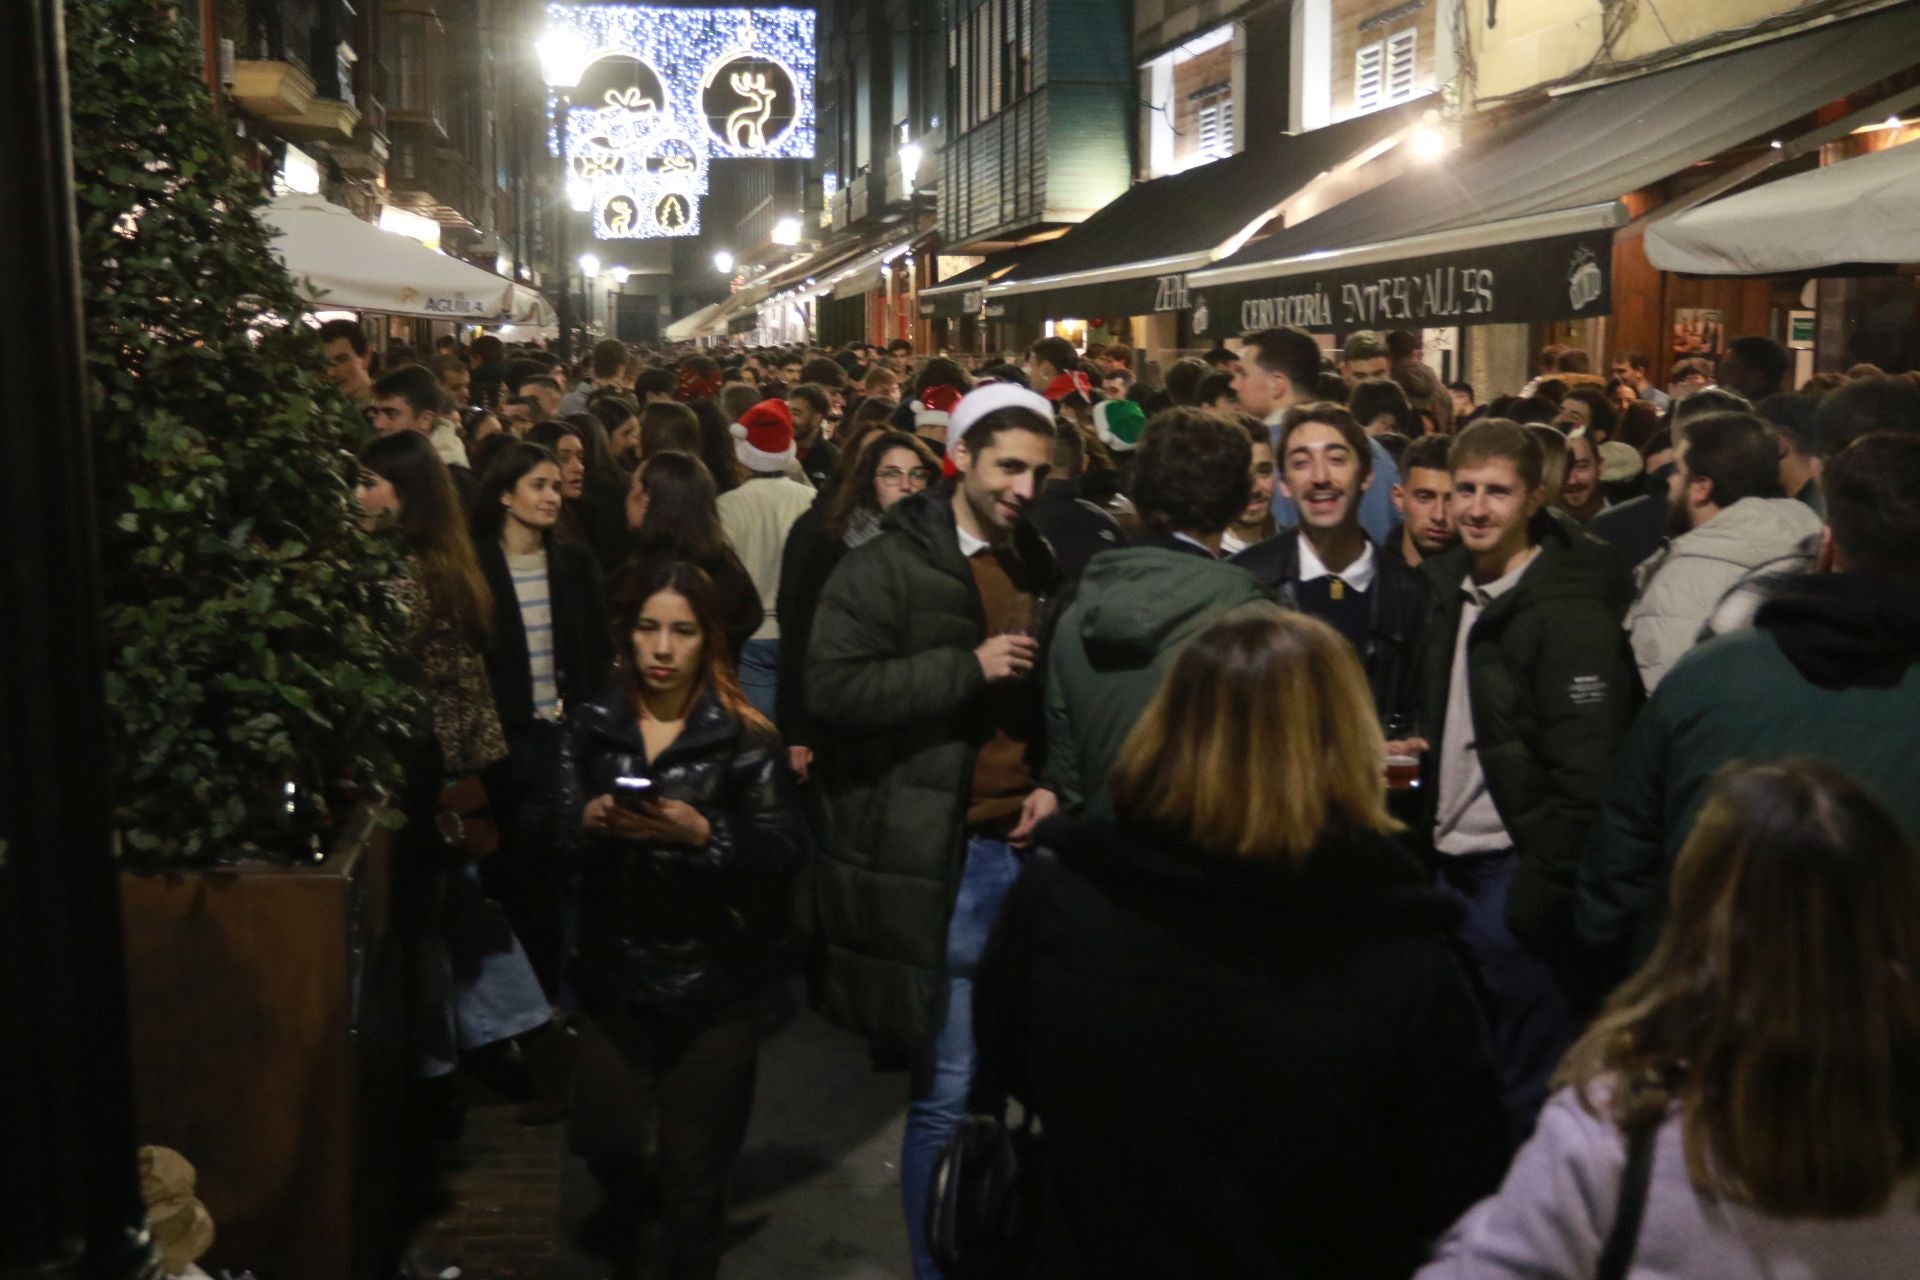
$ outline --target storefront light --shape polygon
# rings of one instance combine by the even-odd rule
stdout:
[[[903,180],[910,194],[915,188],[918,170],[923,158],[922,148],[916,143],[910,142],[899,148],[899,157]]]
[[[1411,144],[1415,157],[1424,162],[1431,162],[1440,158],[1449,148],[1448,140],[1441,130],[1431,125],[1421,125],[1412,135]]]
[[[801,236],[801,224],[799,218],[783,217],[776,221],[772,230],[772,240],[775,245],[792,246],[799,244]]]

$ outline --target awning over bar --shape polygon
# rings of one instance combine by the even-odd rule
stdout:
[[[1760,275],[1826,271],[1851,265],[1920,263],[1920,140],[1910,142],[1795,175],[1695,208],[1651,228],[1645,241],[1649,259],[1662,270],[1701,275]]]
[[[1426,97],[1309,132],[1262,141],[1232,156],[1136,185],[1059,238],[1041,245],[988,290],[995,304],[1004,303],[1006,317],[1022,321],[1147,313],[1184,309],[1182,275],[1234,251],[1288,202],[1323,176],[1384,150],[1419,122],[1436,101]]]
[[[1620,197],[1781,127],[1920,61],[1920,5],[1905,5],[1662,71],[1552,99],[1478,142],[1274,234],[1187,278],[1193,333],[1218,337],[1274,323],[1341,331],[1365,327],[1476,324],[1603,314],[1611,309],[1611,232],[1629,220]]]
[[[1006,274],[1048,242],[1032,245],[1020,246],[994,254],[955,276],[922,289],[919,294],[919,312],[924,318],[947,318],[979,314],[982,308],[985,286],[999,276]]]

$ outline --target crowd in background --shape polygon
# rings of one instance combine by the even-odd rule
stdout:
[[[718,1274],[729,1176],[752,1107],[755,1055],[788,951],[803,950],[811,1003],[907,1076],[902,1206],[918,1280],[996,1273],[959,1254],[939,1214],[947,1148],[969,1113],[1024,1112],[1032,1227],[1014,1243],[1019,1273],[1051,1277],[1906,1276],[1920,1242],[1920,379],[1864,366],[1789,386],[1790,353],[1754,336],[1653,386],[1647,359],[1548,346],[1523,388],[1443,384],[1410,332],[1353,333],[1333,352],[1299,329],[1271,329],[1160,368],[1126,347],[1047,339],[995,358],[916,355],[911,346],[639,349],[604,339],[577,365],[491,337],[373,354],[353,321],[320,328],[329,374],[371,423],[359,484],[366,519],[408,550],[414,658],[433,710],[406,805],[416,833],[402,897],[416,940],[416,1116],[451,1118],[457,1070],[524,1077],[526,1123],[561,1121],[650,1257],[677,1280]]]

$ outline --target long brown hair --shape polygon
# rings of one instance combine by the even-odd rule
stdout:
[[[1302,861],[1330,830],[1399,831],[1385,807],[1384,743],[1365,676],[1350,645],[1327,623],[1269,605],[1251,605],[1224,615],[1187,644],[1122,746],[1111,780],[1117,814],[1215,852]]]
[[[709,575],[689,561],[664,557],[638,558],[616,574],[609,590],[617,667],[637,703],[642,679],[633,660],[633,633],[646,602],[661,591],[673,591],[686,599],[702,631],[701,668],[695,680],[695,692],[710,691],[722,707],[745,726],[773,732],[773,725],[750,704],[740,687],[729,649],[718,592]]]
[[[1689,1171],[1696,1186],[1778,1217],[1842,1218],[1878,1212],[1901,1180],[1920,1167],[1920,854],[1882,807],[1834,767],[1810,759],[1723,770],[1674,866],[1667,923],[1650,959],[1616,994],[1563,1061],[1557,1083],[1574,1086],[1590,1111],[1601,1107],[1591,1084],[1610,1082],[1607,1112],[1624,1127],[1658,1122],[1674,1101],[1681,1107]]]
[[[454,623],[473,643],[484,644],[492,625],[493,598],[477,557],[451,476],[426,436],[411,430],[378,436],[360,451],[360,465],[391,483],[401,507],[393,527],[399,541],[420,560],[423,589],[435,614]]]
[[[823,523],[825,532],[834,539],[844,536],[855,513],[863,509],[877,513],[880,509],[875,489],[875,479],[884,455],[893,449],[906,449],[914,454],[918,464],[939,476],[940,464],[930,448],[916,436],[897,430],[887,429],[867,435],[851,468],[842,476],[831,497]]]

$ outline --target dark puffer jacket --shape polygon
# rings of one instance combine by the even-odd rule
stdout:
[[[976,752],[991,730],[988,685],[973,650],[988,636],[984,611],[970,566],[959,550],[949,485],[899,501],[885,516],[882,536],[849,552],[834,571],[818,604],[809,647],[805,701],[817,724],[821,751],[813,772],[825,801],[826,822],[815,870],[816,1001],[825,1016],[888,1047],[915,1051],[928,1040],[944,966],[946,931],[964,854],[964,825]],[[1015,586],[1028,591],[1053,589],[1052,558],[1040,537],[1022,524],[1014,536]],[[1040,681],[1020,682],[1037,704]]]
[[[1615,756],[1641,698],[1637,670],[1622,622],[1632,594],[1630,578],[1614,549],[1585,533],[1558,512],[1542,511],[1533,525],[1539,552],[1515,587],[1496,599],[1481,614],[1468,640],[1467,663],[1473,726],[1489,792],[1521,858],[1507,906],[1507,922],[1517,935],[1542,950],[1559,951],[1571,941],[1571,897],[1583,847],[1607,791]],[[1433,747],[1425,756],[1423,836],[1431,837],[1445,735],[1460,730],[1445,723],[1453,655],[1465,598],[1461,585],[1470,568],[1471,554],[1463,546],[1424,561],[1437,602],[1425,633],[1420,681],[1425,710],[1420,720]]]
[[[1367,646],[1361,656],[1377,711],[1383,723],[1396,714],[1418,715],[1416,678],[1419,670],[1421,632],[1433,605],[1428,579],[1398,556],[1376,546],[1374,555],[1375,577],[1369,594],[1370,616]],[[1300,579],[1299,529],[1287,530],[1236,554],[1231,561],[1292,603]]]
[[[783,747],[776,733],[744,725],[708,692],[697,697],[680,736],[651,762],[624,684],[616,684],[571,712],[563,754],[563,813],[576,831],[586,802],[611,791],[614,777],[650,776],[656,797],[688,802],[712,825],[706,847],[643,843],[591,835],[582,839],[586,854],[576,972],[584,1001],[632,1000],[681,1012],[712,1011],[753,996],[767,981],[766,946],[784,924],[790,877],[804,859],[805,838]]]
[[[1460,909],[1425,886],[1421,867],[1383,835],[1330,836],[1302,865],[1205,853],[1092,822],[1044,823],[1038,840],[1058,855],[1031,858],[1005,905],[974,982],[981,1102],[1002,1088],[1038,1112],[1047,1143],[1035,1276],[1053,1280],[1215,1280],[1287,1277],[1317,1280],[1403,1280],[1454,1216],[1496,1187],[1508,1153],[1494,1072],[1479,1045],[1472,994],[1448,943]]]

